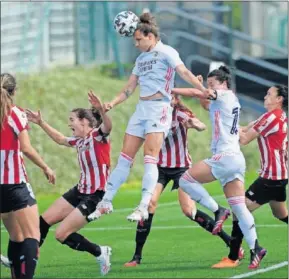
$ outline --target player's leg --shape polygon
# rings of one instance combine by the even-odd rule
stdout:
[[[68,191],[61,197],[54,202],[40,217],[40,247],[41,247],[45,240],[51,226],[60,222],[67,216],[72,212],[77,205],[79,201],[76,199],[75,201],[75,188],[73,188]]]
[[[197,223],[208,232],[212,233],[215,223],[214,219],[212,218],[204,212],[196,208],[196,204],[183,190],[179,188],[178,191],[178,196],[180,205],[183,212],[185,216],[186,216],[191,220]],[[229,247],[231,238],[225,231],[221,230],[218,234],[218,235],[224,242]]]
[[[22,233],[22,231],[14,215],[10,213],[3,213],[5,214],[1,214],[1,217],[4,225],[10,233],[9,236],[8,250],[7,254],[8,258],[8,265],[6,261],[1,254],[1,262],[4,261],[3,264],[6,266],[11,268],[11,273],[15,275],[16,278],[19,278],[21,274],[21,264],[20,259],[23,241],[24,241],[24,237]]]
[[[142,137],[137,136],[126,133],[124,139],[123,143],[123,147],[116,166],[109,176],[106,187],[106,192],[103,198],[102,202],[99,203],[96,212],[99,216],[104,213],[109,213],[113,211],[112,201],[115,195],[122,184],[126,181],[133,163],[134,158],[138,151],[142,145],[144,140]],[[131,126],[129,125],[128,129]]]
[[[208,183],[216,180],[216,178],[212,172],[212,167],[204,161],[200,161],[192,166],[192,167],[183,174],[179,181],[180,188],[191,197],[191,199],[195,201],[205,207],[211,211],[215,214],[215,225],[213,229],[212,234],[218,234],[222,229],[223,222],[227,219],[230,214],[229,210],[222,207],[216,202],[208,192],[202,185],[201,183]]]
[[[137,209],[130,215],[126,218],[130,221],[134,221],[147,220],[149,216],[148,215],[148,207],[158,181],[158,169],[157,165],[158,157],[164,138],[164,132],[152,132],[154,133],[149,133],[145,135],[144,150],[144,173],[142,181],[142,197],[139,205]]]
[[[55,235],[56,239],[61,243],[66,245],[74,250],[87,252],[94,256],[100,264],[100,271],[102,275],[108,273],[110,269],[110,262],[111,248],[107,246],[101,246],[90,241],[83,236],[79,233],[77,233],[80,229],[84,227],[88,222],[87,216],[94,210],[96,204],[92,199],[88,199],[84,202],[81,202],[59,225],[56,230]]]
[[[288,212],[286,200],[286,185],[288,184],[288,180],[283,180],[275,182],[271,189],[272,196],[274,192],[274,200],[270,200],[269,205],[270,203],[271,210],[274,216],[275,217],[281,221],[288,224]]]
[[[137,227],[135,239],[136,244],[135,251],[135,252],[131,261],[128,262],[123,266],[128,267],[132,267],[136,266],[141,263],[142,255],[142,251],[145,243],[150,232],[151,227],[154,214],[157,207],[157,204],[161,194],[164,188],[163,184],[159,183],[157,183],[157,184],[150,202],[148,210],[149,214],[149,216],[147,220],[142,220],[138,222]]]
[[[111,203],[115,195],[122,184],[126,181],[133,163],[134,158],[142,145],[144,140],[144,131],[143,122],[140,118],[141,112],[138,105],[136,110],[130,119],[126,129],[126,132],[123,141],[123,146],[116,166],[111,173],[108,179],[106,187],[106,192],[101,203],[98,204],[98,208],[101,212],[99,213],[110,213],[113,209]]]
[[[21,249],[20,262],[21,260],[21,274],[20,278],[31,279],[33,278],[37,263],[39,255],[39,242],[40,238],[39,223],[39,217],[38,208],[36,204],[19,210],[17,210],[12,213],[16,218],[18,223],[20,227],[24,238]]]
[[[239,225],[239,221],[233,213],[233,222],[231,234],[230,250],[228,256],[229,257],[224,257],[221,261],[211,267],[215,268],[230,268],[238,266],[240,262],[244,257],[244,249],[241,247],[244,235]],[[252,185],[250,186],[246,192],[246,196],[245,200],[246,206],[249,210],[251,212],[257,209],[261,206],[269,201],[268,197],[266,193],[262,192],[261,188],[264,188],[262,184],[259,179],[254,181]]]
[[[270,193],[267,188],[264,187],[264,178],[259,177],[250,185],[245,194],[246,198],[245,199],[246,206],[251,213],[263,205],[269,202],[271,198],[273,193]],[[237,261],[240,257],[241,246],[243,238],[243,234],[240,228],[238,219],[234,215],[233,222],[232,231],[231,235],[232,239],[230,247],[230,252],[228,258],[232,261]]]
[[[288,214],[287,203],[285,201],[281,202],[277,201],[270,201],[269,203],[273,214],[275,218],[279,219],[281,221],[288,224]]]
[[[22,184],[5,185],[1,185],[1,213],[9,213],[8,218],[12,221],[8,224],[7,228],[10,237],[16,239],[15,232],[20,228],[23,238],[17,240],[23,240],[21,247],[20,253],[21,271],[20,278],[32,279],[33,277],[37,262],[38,257],[40,233],[39,230],[39,217],[37,204],[31,187],[28,183],[20,183]]]
[[[225,184],[224,191],[229,204],[231,207],[234,214],[238,220],[238,224],[250,249],[251,256],[251,260],[249,268],[253,269],[258,267],[261,261],[266,254],[267,251],[258,244],[256,229],[254,219],[249,209],[250,205],[246,206],[245,195],[245,191],[243,182],[237,178],[236,179]],[[259,207],[256,203],[252,203],[251,202],[252,206],[251,210],[257,209]]]

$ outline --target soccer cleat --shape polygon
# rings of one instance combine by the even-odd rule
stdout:
[[[10,263],[8,258],[6,257],[4,257],[1,253],[1,264],[4,265],[4,266],[9,268],[10,267]]]
[[[227,268],[232,268],[236,267],[240,264],[239,260],[237,260],[235,261],[230,259],[226,257],[224,258],[218,263],[213,265],[212,268],[220,268],[218,269]]]
[[[100,246],[101,250],[101,255],[95,258],[100,265],[100,271],[101,275],[105,275],[110,271],[111,265],[110,261],[110,257],[112,253],[112,248],[108,246]]]
[[[213,235],[216,235],[222,231],[222,228],[223,224],[230,215],[230,210],[227,209],[222,207],[219,207],[218,211],[215,214],[215,224],[213,229],[212,232]]]
[[[111,202],[112,201],[105,200],[103,200],[97,204],[96,209],[100,211],[101,214],[108,214],[113,212],[113,206]]]
[[[139,206],[133,211],[133,213],[128,216],[127,215],[127,220],[133,222],[137,222],[147,220],[149,216],[148,210],[146,208]]]
[[[110,201],[102,200],[103,201],[99,202],[94,212],[87,216],[88,220],[92,221],[98,219],[104,214],[108,214],[112,212],[113,212],[113,206],[111,202]]]
[[[241,246],[238,253],[238,260],[240,261],[245,258],[245,251]]]
[[[135,267],[141,263],[141,257],[137,255],[134,255],[131,261],[128,262],[124,264],[124,267]]]
[[[255,249],[254,249],[250,251],[251,255],[251,259],[250,264],[248,267],[250,269],[255,269],[259,267],[261,261],[265,256],[267,252],[267,250],[257,245],[256,244]]]

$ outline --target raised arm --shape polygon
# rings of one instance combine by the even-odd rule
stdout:
[[[126,84],[119,94],[109,103],[105,103],[104,106],[105,111],[107,111],[111,109],[115,106],[123,102],[124,101],[133,94],[134,91],[138,84],[138,76],[133,74],[131,74]]]
[[[252,127],[250,128],[245,132],[241,129],[240,131],[239,129],[240,143],[241,145],[245,145],[249,144],[252,141],[258,137],[259,137],[259,133]]]
[[[240,126],[239,129],[242,130],[243,134],[244,133],[248,132],[251,127],[253,127],[253,126],[256,122],[257,121],[252,121],[246,126]]]
[[[101,130],[103,133],[108,134],[110,133],[112,128],[112,124],[111,120],[107,114],[106,115],[105,110],[102,104],[100,99],[96,96],[92,90],[91,89],[88,93],[88,97],[89,101],[94,108],[98,110],[99,114],[100,114],[102,119]]]
[[[201,91],[195,88],[173,88],[172,90],[172,94],[178,94],[184,96],[190,97],[194,97],[202,99],[207,99],[208,96],[204,93]]]
[[[191,128],[195,129],[200,132],[201,131],[205,130],[206,129],[206,125],[197,118],[195,116],[194,118],[190,118],[184,121],[183,122],[184,125],[187,129]]]
[[[29,121],[34,123],[40,126],[47,134],[51,139],[60,145],[64,145],[69,147],[71,146],[67,143],[66,138],[64,135],[52,127],[42,119],[42,116],[40,111],[39,109],[37,113],[27,109],[25,110],[26,114]]]
[[[196,76],[189,70],[188,70],[184,64],[183,64],[176,66],[176,72],[180,75],[182,79],[186,81],[190,84],[194,86],[194,87],[202,92],[205,92],[206,89]]]

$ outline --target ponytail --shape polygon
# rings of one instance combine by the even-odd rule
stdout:
[[[3,123],[5,119],[8,115],[12,106],[13,102],[12,96],[13,96],[16,84],[14,77],[13,77],[9,74],[1,74],[1,99],[0,118],[0,122],[1,128],[3,127]],[[14,85],[15,84],[12,91],[11,82],[12,80]]]

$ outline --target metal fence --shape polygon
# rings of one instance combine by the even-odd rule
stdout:
[[[139,1],[131,2],[92,2],[1,2],[1,71],[22,72],[38,71],[56,65],[67,65],[95,63],[99,64],[117,62],[127,63],[133,62],[137,54],[131,39],[121,38],[114,32],[112,24],[113,18],[120,10],[131,10],[138,14],[145,8],[155,11],[157,9],[182,8],[191,12],[191,16],[197,18],[198,22],[193,25],[184,20],[178,22],[179,18],[168,17],[168,21],[173,25],[170,31],[177,30],[198,34],[206,40],[215,33],[209,34],[205,27],[200,21],[215,25],[213,13],[206,13],[206,9],[210,10],[212,2],[143,2]],[[271,8],[268,19],[272,35],[276,29],[276,23],[278,26],[278,41],[277,49],[286,46],[286,29],[287,23],[285,14],[276,18],[276,8]],[[185,50],[186,46],[185,41],[180,49],[184,56],[192,53],[191,44],[187,44],[189,49]],[[203,47],[192,50],[195,54],[205,56]],[[239,41],[233,47],[235,51],[239,50],[240,46],[245,44],[245,40]],[[230,33],[229,28],[220,26],[224,29]],[[277,54],[273,48],[271,55]],[[164,30],[168,37],[171,33]],[[165,34],[164,39],[168,39]]]

